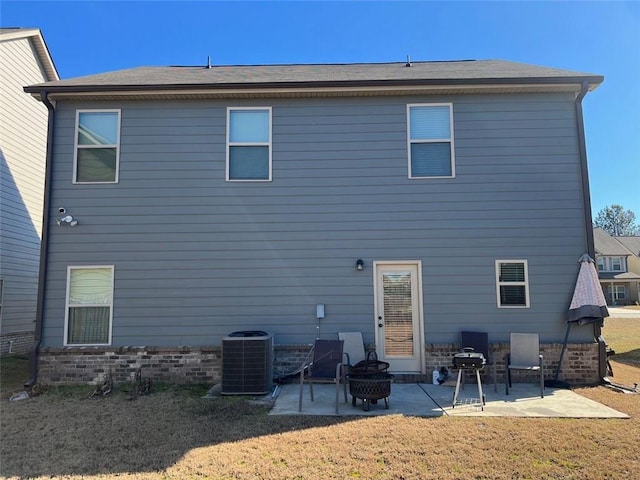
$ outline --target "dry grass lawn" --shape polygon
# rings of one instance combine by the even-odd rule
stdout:
[[[24,359],[2,359],[0,475],[6,477],[140,479],[548,479],[640,479],[640,395],[625,395],[603,387],[577,389],[579,393],[632,416],[630,420],[477,418],[446,417],[436,418],[415,418],[396,415],[366,418],[294,417],[268,417],[265,407],[251,404],[243,398],[228,397],[212,400],[201,399],[202,388],[162,388],[133,402],[122,390],[104,398],[85,398],[91,387],[51,390],[39,396],[16,403],[6,400],[26,377]],[[640,325],[640,318],[631,321],[612,319],[606,321],[605,337],[620,355],[640,348],[640,337],[634,329]],[[614,362],[615,381],[628,384],[640,381],[640,367]],[[620,327],[620,344],[615,333]]]

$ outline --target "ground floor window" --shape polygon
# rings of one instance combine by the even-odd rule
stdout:
[[[113,301],[114,266],[81,266],[81,267],[68,267],[67,284],[67,303],[65,327],[65,345],[106,345],[111,343],[111,333]]]
[[[626,289],[624,285],[612,285],[612,297],[614,301],[622,301],[626,299]]]
[[[495,264],[496,272],[496,278],[497,304],[498,308],[524,308],[529,307],[528,268],[526,260],[496,260]]]

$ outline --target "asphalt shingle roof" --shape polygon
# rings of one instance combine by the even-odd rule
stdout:
[[[403,62],[393,63],[268,65],[240,66],[148,67],[140,67],[68,79],[26,87],[25,91],[35,93],[43,89],[51,91],[97,91],[101,89],[125,88],[144,89],[162,88],[211,87],[243,88],[251,86],[265,87],[314,85],[345,86],[350,84],[367,85],[471,84],[476,83],[518,84],[529,83],[580,83],[587,80],[593,88],[603,81],[603,77],[598,75],[500,60],[470,60],[466,61],[412,62],[409,68]]]
[[[615,238],[635,255],[640,257],[640,236],[620,236]]]
[[[600,255],[609,256],[627,256],[632,255],[632,252],[618,240],[622,237],[614,237],[604,230],[600,228],[594,228],[594,240],[596,252]]]

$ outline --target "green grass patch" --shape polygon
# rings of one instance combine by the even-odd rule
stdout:
[[[638,318],[611,318],[605,319],[604,327],[602,331],[608,345],[616,352],[613,358],[616,361],[634,366],[640,366],[640,313]]]

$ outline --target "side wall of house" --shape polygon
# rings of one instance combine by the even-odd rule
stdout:
[[[113,346],[220,345],[221,338],[236,330],[264,330],[274,334],[276,344],[310,344],[318,334],[315,304],[326,304],[326,317],[320,323],[320,337],[333,337],[337,331],[362,330],[367,344],[374,341],[373,261],[380,260],[422,260],[425,340],[427,344],[456,343],[461,329],[488,330],[491,342],[507,342],[510,331],[539,332],[543,342],[562,342],[566,315],[578,272],[578,259],[585,251],[585,228],[573,94],[546,94],[314,98],[263,100],[62,103],[58,105],[54,155],[52,216],[43,346],[62,347],[65,311],[65,279],[69,265],[114,265],[115,271]],[[453,102],[456,178],[408,180],[406,105],[411,103]],[[271,106],[273,117],[273,182],[225,182],[225,126],[227,106]],[[83,108],[119,108],[122,116],[119,184],[113,185],[72,185],[75,110]],[[531,308],[498,309],[496,305],[495,264],[496,259],[527,259]],[[65,207],[80,223],[74,228],[55,226],[58,207]],[[592,330],[574,328],[571,342],[593,341]],[[355,260],[364,259],[364,271],[355,271]]]
[[[23,351],[33,338],[37,295],[39,253],[42,224],[44,179],[47,133],[47,108],[22,90],[24,85],[40,83],[46,80],[34,50],[28,38],[0,41],[0,84],[2,91],[2,105],[0,109],[0,169],[0,277],[3,293],[0,299],[1,353]]]

